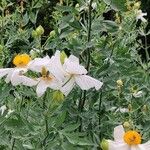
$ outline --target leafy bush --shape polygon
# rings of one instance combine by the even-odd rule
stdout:
[[[0,0],[0,64],[1,68],[10,68],[14,67],[13,61],[17,54],[29,54],[33,60],[36,58],[42,58],[48,55],[50,57],[54,55],[57,49],[61,51],[61,60],[64,64],[64,59],[72,54],[79,58],[80,62],[87,70],[89,75],[103,82],[102,88],[96,92],[93,88],[87,91],[82,90],[76,86],[68,96],[64,96],[60,91],[56,91],[49,88],[41,98],[37,96],[35,86],[31,87],[20,85],[14,86],[10,83],[6,83],[4,77],[0,81],[0,104],[1,108],[0,125],[0,149],[25,150],[32,149],[39,150],[43,149],[52,150],[88,150],[101,149],[100,144],[103,139],[112,139],[112,133],[115,126],[122,124],[125,129],[136,129],[141,133],[144,142],[149,140],[150,134],[150,120],[149,116],[150,112],[149,107],[150,93],[150,60],[148,40],[147,37],[150,32],[145,30],[148,24],[141,15],[140,8],[140,3],[136,1],[116,0],[62,0],[58,1],[42,0],[18,0],[17,2],[12,0]],[[29,71],[26,75],[32,78],[40,77],[38,73]],[[56,66],[55,62],[50,65]]]

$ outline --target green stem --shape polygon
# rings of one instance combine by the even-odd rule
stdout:
[[[45,129],[46,133],[45,139],[44,137],[43,144],[42,143],[43,147],[45,147],[47,138],[49,135],[48,121],[47,113],[49,108],[46,106],[46,104],[47,92],[44,96],[43,101],[43,110],[47,109],[46,113],[44,113]]]
[[[88,22],[88,27],[87,40],[88,44],[91,40],[91,32],[92,18],[92,4],[93,0],[91,0],[89,4],[89,8],[88,17],[89,21]],[[86,99],[86,96],[87,92],[86,91],[82,91],[81,96],[78,107],[78,111],[79,109],[81,113],[83,110]],[[90,53],[90,48],[87,48],[87,54],[86,67],[87,71],[89,71],[90,65],[91,56]],[[82,129],[82,118],[80,118],[80,124],[81,124],[79,128],[79,131],[83,130]]]
[[[45,119],[45,126],[47,135],[49,135],[48,123],[48,119],[46,114]]]
[[[45,127],[46,135],[43,141],[43,147],[45,147],[47,138],[49,135],[48,120],[47,115],[45,115]]]
[[[102,100],[102,90],[99,96],[99,111],[98,109],[99,113],[98,111],[99,117],[99,131],[101,131],[101,112]],[[101,132],[99,133],[99,137],[101,140]]]
[[[16,141],[14,137],[12,144],[12,146],[11,150],[14,150],[15,142]]]
[[[4,8],[2,11],[2,21],[1,34],[1,44],[4,45],[4,41],[3,37],[4,31]]]
[[[145,49],[147,64],[149,62],[150,58],[148,51],[148,45],[147,47],[148,43],[147,45],[147,39],[146,35],[144,36],[145,40]]]
[[[89,11],[88,16],[89,20],[88,25],[88,30],[87,41],[90,42],[91,40],[91,32],[92,18],[92,14],[91,16],[92,12],[92,4],[93,0],[91,0],[89,6]],[[86,67],[87,71],[89,71],[90,63],[91,56],[90,55],[90,48],[88,48],[87,51],[87,63]]]

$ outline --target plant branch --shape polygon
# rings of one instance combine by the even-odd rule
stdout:
[[[99,96],[99,111],[98,109],[99,113],[98,111],[99,117],[99,131],[101,131],[101,112],[102,100],[102,90]],[[99,133],[99,137],[101,140],[101,132]]]
[[[89,6],[88,17],[88,27],[87,40],[88,44],[91,40],[91,32],[92,18],[92,4],[93,0],[90,0]],[[81,93],[81,97],[79,101],[78,110],[80,110],[81,113],[83,110],[86,99],[86,96],[87,92],[86,91],[82,91]],[[90,65],[91,56],[90,53],[90,48],[87,48],[87,52],[86,55],[87,53],[86,67],[87,71],[89,71]],[[82,127],[82,119],[81,117],[80,122],[81,124],[79,128],[79,131],[81,131]]]
[[[149,62],[150,58],[148,51],[147,36],[145,35],[144,34],[145,42],[145,51],[147,63]]]

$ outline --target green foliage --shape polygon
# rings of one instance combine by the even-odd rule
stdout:
[[[0,116],[0,149],[5,150],[11,149],[18,150],[87,150],[93,150],[100,149],[100,144],[103,139],[112,139],[113,132],[113,128],[118,125],[128,122],[132,129],[136,128],[142,133],[144,142],[149,140],[150,136],[150,120],[149,116],[150,112],[150,75],[150,63],[149,54],[144,60],[138,52],[142,48],[145,54],[148,49],[147,41],[146,37],[150,32],[146,33],[145,30],[147,23],[142,22],[138,27],[134,8],[127,10],[126,0],[95,0],[97,7],[92,9],[89,15],[89,3],[86,1],[62,0],[63,4],[53,2],[49,0],[32,0],[20,1],[2,0],[0,3],[0,67],[13,67],[12,60],[17,53],[26,53],[30,54],[32,58],[41,57],[47,55],[51,56],[58,48],[62,53],[62,63],[69,54],[73,54],[80,58],[80,62],[85,66],[87,63],[87,54],[90,49],[90,65],[89,74],[94,77],[102,81],[104,85],[100,91],[90,90],[86,93],[86,99],[83,107],[80,105],[83,98],[80,90],[76,88],[66,97],[56,91],[48,90],[46,94],[41,98],[37,98],[34,87],[31,88],[20,85],[14,87],[10,84],[6,84],[2,78],[0,82],[0,106],[5,105],[8,107],[2,116]],[[48,7],[53,6],[50,10],[50,14],[47,13],[43,19],[44,23],[40,20],[40,11]],[[114,19],[109,20],[103,17],[103,13],[107,13],[111,9],[115,11]],[[142,45],[142,41],[138,38],[140,34],[145,40],[145,45]],[[117,86],[117,80],[122,80],[123,86]],[[9,109],[14,110],[11,114],[7,116]],[[91,14],[91,29],[89,29],[89,21]],[[139,91],[142,91],[142,95],[138,97],[137,95]],[[127,109],[127,112],[123,112],[122,109]],[[88,38],[90,31],[90,41]],[[33,77],[37,75],[31,74]]]

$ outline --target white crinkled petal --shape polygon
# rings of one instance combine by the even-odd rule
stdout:
[[[41,97],[46,91],[49,86],[45,81],[41,79],[38,84],[36,88],[36,92],[38,97]]]
[[[75,57],[77,56],[71,55],[70,55],[68,59],[71,61],[76,63],[79,64],[79,58]]]
[[[70,74],[75,74],[79,75],[83,74],[87,74],[87,71],[84,66],[83,66],[76,62],[71,60],[68,58],[69,59],[65,59],[65,62],[63,66],[64,70]]]
[[[11,72],[13,68],[3,68],[5,69],[0,69],[0,78],[4,77],[5,76]]]
[[[31,87],[37,85],[39,81],[40,80],[30,78],[22,75],[21,78],[22,82],[21,82],[23,85]]]
[[[59,90],[61,88],[62,84],[62,82],[57,81],[59,80],[53,79],[51,79],[53,80],[48,82],[50,83],[47,82],[48,85],[49,83],[49,88],[56,90]]]
[[[123,142],[124,141],[123,138],[125,133],[124,129],[122,125],[120,125],[114,128],[114,140],[117,142]]]
[[[71,91],[75,85],[75,80],[72,76],[71,78],[69,78],[67,82],[65,84],[60,90],[66,97]]]
[[[108,139],[109,149],[110,150],[131,150],[130,147],[130,146],[123,142],[116,142],[109,140]]]
[[[5,79],[5,82],[8,83],[11,81],[12,74],[14,70],[11,70],[8,74]]]
[[[78,84],[81,89],[84,90],[89,90],[91,88],[96,88],[94,89],[98,90],[102,87],[103,83],[98,80],[91,77],[87,75],[76,75],[75,78],[76,84]]]
[[[30,62],[29,66],[28,64],[28,69],[36,72],[41,72],[42,68],[42,67],[46,67],[49,66],[51,60],[50,60],[49,56],[47,56],[43,58],[36,58]]]
[[[139,150],[150,150],[150,141],[147,142],[143,144],[139,144],[139,146],[138,144]]]
[[[130,150],[146,150],[148,149],[143,149],[145,148],[138,146],[140,145],[131,145],[131,146]]]
[[[21,70],[19,69],[14,69],[14,71],[12,73],[11,78],[11,82],[13,86],[17,86],[17,85],[21,84],[22,81],[20,73],[21,73]]]
[[[51,57],[51,61],[49,66],[47,68],[52,75],[56,77],[59,81],[63,81],[65,77],[63,76],[66,74],[65,70],[64,70],[60,60],[60,51],[57,50],[55,53],[55,55]]]

